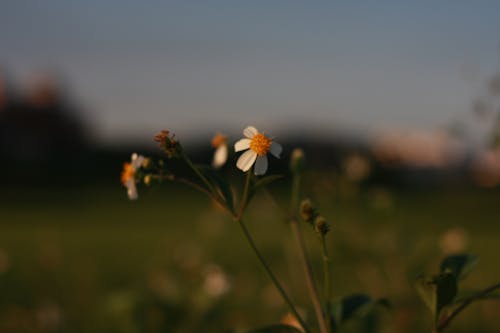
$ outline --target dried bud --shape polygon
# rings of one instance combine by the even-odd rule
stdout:
[[[175,135],[170,135],[170,132],[167,130],[162,130],[161,132],[156,135],[155,134],[154,141],[155,141],[159,143],[161,148],[163,149],[166,154],[168,158],[175,158],[180,156],[182,150],[179,142],[175,139]]]
[[[318,215],[315,208],[313,206],[311,200],[307,199],[306,199],[301,202],[300,207],[300,214],[303,220],[307,222],[312,224],[317,215]]]
[[[292,152],[290,160],[290,170],[294,173],[300,173],[303,171],[305,164],[305,155],[303,150],[299,148],[295,148]]]
[[[327,234],[329,232],[330,228],[330,226],[327,220],[322,216],[317,216],[314,222],[315,229],[316,231],[317,232],[323,236]]]

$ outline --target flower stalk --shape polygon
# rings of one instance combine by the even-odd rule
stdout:
[[[298,321],[306,333],[310,333],[307,325],[298,312],[296,308],[285,290],[281,284],[265,259],[259,250],[248,229],[242,219],[242,215],[247,204],[248,198],[248,194],[250,190],[250,181],[252,176],[251,171],[248,171],[246,177],[245,185],[243,191],[240,209],[237,215],[233,216],[235,220],[239,223],[244,235],[253,251],[262,265],[278,291],[285,302],[294,316]]]
[[[319,328],[321,333],[327,333],[329,332],[323,312],[323,310],[320,302],[316,285],[313,277],[312,268],[306,252],[305,244],[296,215],[299,198],[301,177],[299,172],[293,172],[292,185],[290,208],[290,225],[299,250],[300,261],[303,267],[307,286],[313,305]]]

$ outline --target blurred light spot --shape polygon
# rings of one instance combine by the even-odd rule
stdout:
[[[63,321],[63,317],[61,308],[56,304],[52,302],[48,302],[41,305],[36,309],[35,313],[37,326],[38,326],[39,330],[44,331],[59,331],[62,327]]]
[[[456,254],[465,252],[468,242],[468,237],[467,232],[462,228],[458,227],[456,228],[448,229],[442,234],[439,240],[439,245],[442,252],[446,255]]]
[[[482,187],[494,187],[500,184],[500,149],[496,149],[481,151],[472,164],[471,170],[473,179],[476,184]]]
[[[230,287],[230,283],[228,278],[224,271],[220,267],[216,265],[212,264],[213,265],[209,265],[205,271],[205,274],[203,286],[204,291],[210,296],[216,298],[220,297],[229,291]]]
[[[346,175],[350,180],[355,182],[359,182],[365,179],[370,175],[371,171],[371,165],[369,160],[361,155],[357,154],[354,154],[347,157],[344,161],[344,170]]]

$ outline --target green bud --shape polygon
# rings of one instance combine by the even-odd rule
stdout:
[[[295,148],[292,152],[290,160],[290,170],[294,173],[300,173],[304,170],[305,164],[305,155],[303,150],[299,148]]]

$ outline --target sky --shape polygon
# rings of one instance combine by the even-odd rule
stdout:
[[[485,79],[498,70],[500,41],[500,1],[210,1],[46,0],[4,0],[0,13],[0,68],[6,69],[15,83],[22,86],[37,72],[54,71],[63,77],[69,89],[95,127],[98,141],[146,140],[161,129],[168,128],[184,136],[219,131],[236,133],[249,124],[284,136],[289,130],[329,134],[339,132],[367,133],[395,126],[403,128],[433,128],[459,121],[469,121],[471,100],[480,93]]]

